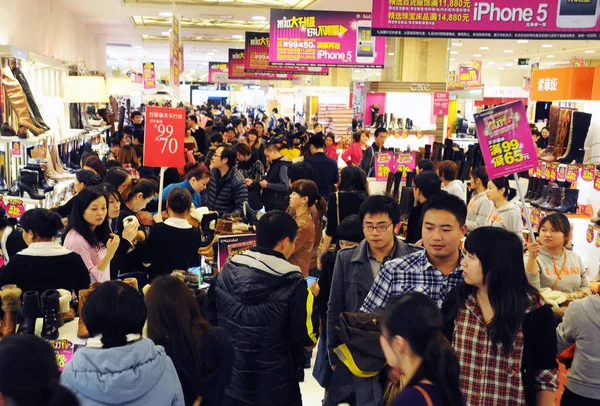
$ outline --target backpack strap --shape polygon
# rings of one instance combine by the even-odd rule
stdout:
[[[413,386],[413,388],[414,388],[420,392],[424,398],[427,404],[427,406],[433,406],[433,403],[430,397],[426,391],[420,386],[418,385]]]

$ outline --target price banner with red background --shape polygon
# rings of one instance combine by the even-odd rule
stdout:
[[[591,182],[594,180],[595,170],[595,165],[584,165],[583,168],[581,176],[583,180],[587,182]]]
[[[19,218],[24,214],[25,210],[25,206],[23,201],[19,199],[15,198],[10,198],[8,199],[8,203],[6,206],[6,212],[8,217],[13,218]]]
[[[143,163],[145,166],[158,167],[180,167],[185,164],[184,151],[185,128],[186,122],[186,111],[182,109],[148,106],[146,110],[146,121],[145,132],[144,155]]]
[[[527,120],[526,112],[521,101],[516,101],[493,108],[474,115],[476,123],[479,141],[489,177],[493,179],[539,167],[536,149]]]

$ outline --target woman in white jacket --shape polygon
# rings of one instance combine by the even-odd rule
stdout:
[[[488,199],[492,202],[494,206],[486,220],[486,226],[499,227],[515,233],[524,244],[524,239],[522,234],[523,228],[523,221],[520,208],[517,204],[508,200],[510,189],[508,178],[502,177],[488,181],[488,187],[486,192]]]

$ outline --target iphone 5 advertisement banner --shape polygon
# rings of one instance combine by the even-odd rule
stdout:
[[[143,163],[145,166],[158,167],[181,167],[185,164],[184,151],[184,144],[186,120],[186,111],[182,109],[147,106],[146,111],[145,140],[144,146]]]
[[[377,36],[470,38],[529,39],[579,39],[584,40],[600,38],[599,10],[600,0],[438,0],[373,0],[373,35]]]
[[[385,59],[385,38],[376,38],[371,35],[371,13],[298,10],[271,9],[270,18],[270,28],[269,61],[271,65],[282,66],[288,65],[295,66],[359,67],[364,68],[383,68]]]

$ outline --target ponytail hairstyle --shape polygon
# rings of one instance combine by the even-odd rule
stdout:
[[[192,198],[190,193],[187,189],[178,187],[171,190],[168,195],[167,200],[167,207],[175,213],[178,214],[184,214],[189,211],[192,203]]]
[[[158,193],[159,188],[158,184],[155,180],[144,178],[138,181],[133,188],[127,200],[130,200],[136,196],[141,192],[143,197],[145,199],[152,197]]]
[[[102,335],[103,348],[110,348],[124,346],[128,343],[127,334],[141,334],[146,320],[147,312],[143,296],[134,288],[120,281],[109,281],[101,284],[91,293],[84,306],[82,312],[88,330],[92,336]]]
[[[463,406],[463,399],[459,385],[459,379],[460,367],[453,348],[442,332],[443,326],[442,314],[434,301],[423,293],[410,292],[393,298],[385,308],[382,320],[382,335],[392,345],[393,337],[400,336],[407,341],[413,353],[422,358],[422,363],[405,387],[414,386],[424,379],[430,380],[440,395],[442,402],[445,406]]]
[[[508,200],[510,193],[511,190],[508,178],[506,177],[498,177],[500,178],[490,179],[491,183],[492,181],[498,190],[505,188],[504,194],[504,197]]]
[[[43,208],[37,208],[26,211],[21,217],[20,222],[21,228],[27,232],[33,232],[34,236],[44,240],[50,240],[56,237],[59,231],[64,228],[60,215]]]
[[[90,170],[81,170],[76,173],[76,178],[79,182],[84,184],[86,187],[90,186],[94,186],[98,185],[102,183],[102,178],[92,171]]]
[[[14,335],[3,338],[0,344],[0,391],[10,405],[65,406],[75,406],[79,404],[75,396],[67,389],[59,385],[59,373],[54,353],[48,343],[35,335]]]

